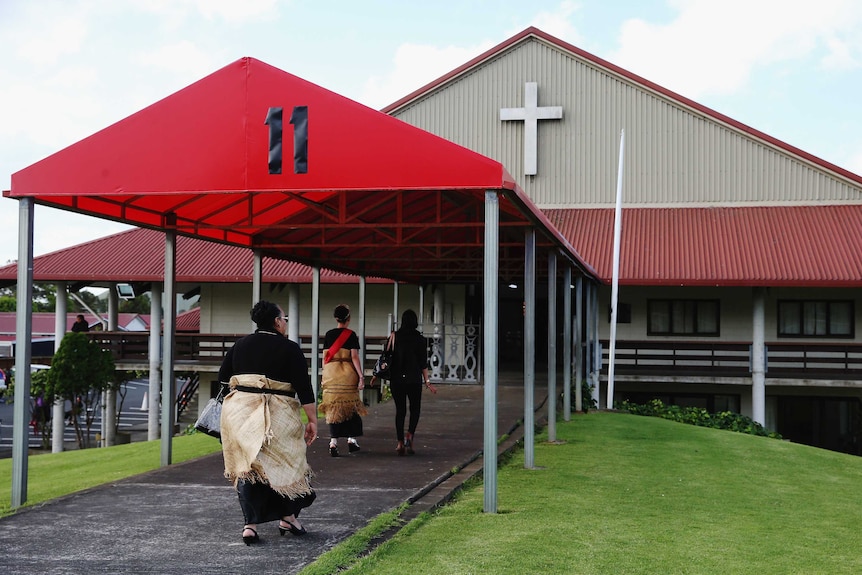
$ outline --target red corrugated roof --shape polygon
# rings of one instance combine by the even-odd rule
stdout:
[[[164,273],[164,233],[147,229],[132,229],[34,258],[34,281],[47,282],[65,281],[86,283],[91,286],[113,282],[162,282]],[[252,282],[253,254],[251,250],[179,235],[177,243],[176,281],[186,283],[205,283]],[[263,257],[263,281],[277,283],[311,283],[312,272],[309,266],[288,261]],[[357,277],[322,269],[321,283],[356,283]],[[0,286],[14,284],[17,280],[17,263],[0,267]],[[368,283],[387,283],[392,281],[368,277]]]
[[[53,339],[55,332],[55,312],[33,312],[32,317],[32,339],[48,338]],[[16,332],[16,312],[0,312],[0,341],[14,341]],[[135,318],[140,320],[149,328],[149,314],[118,313],[118,325],[122,328],[126,328]],[[69,332],[76,319],[78,312],[69,312],[66,318],[66,331]],[[85,312],[84,315],[91,329],[98,324],[100,320],[91,314]]]
[[[619,282],[623,285],[858,287],[862,284],[862,205],[832,205],[827,206],[710,207],[696,208],[623,208]],[[614,209],[549,209],[544,211],[550,220],[607,283],[612,280]]]
[[[200,331],[200,307],[196,307],[177,315],[175,328],[176,332],[183,332],[187,333],[192,332],[196,333]]]

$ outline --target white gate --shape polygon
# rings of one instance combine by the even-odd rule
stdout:
[[[435,324],[431,332],[425,331],[424,335],[430,341],[429,358],[430,367],[429,371],[430,379],[435,382],[456,383],[478,383],[481,377],[480,368],[481,331],[479,324]]]

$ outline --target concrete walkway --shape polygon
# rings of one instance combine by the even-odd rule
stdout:
[[[260,525],[261,544],[246,547],[241,540],[242,515],[233,487],[222,477],[223,463],[220,453],[158,470],[48,502],[0,520],[0,574],[86,574],[101,573],[197,575],[223,573],[296,573],[379,515],[407,502],[414,502],[405,514],[407,519],[442,502],[469,477],[481,471],[483,436],[483,387],[475,385],[438,385],[439,394],[424,393],[421,419],[415,437],[416,455],[399,457],[395,454],[394,406],[391,401],[374,406],[364,419],[365,435],[360,439],[361,451],[348,456],[343,439],[338,459],[329,456],[326,424],[321,427],[321,437],[309,450],[308,459],[315,472],[316,502],[300,516],[309,532],[305,537],[279,536],[276,522]],[[506,450],[522,437],[524,387],[519,377],[508,381],[502,377],[498,390],[498,436],[511,432],[511,436],[499,449]],[[451,470],[462,469],[452,477]]]

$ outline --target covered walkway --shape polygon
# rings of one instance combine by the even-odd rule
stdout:
[[[229,573],[295,573],[366,525],[369,520],[406,502],[415,502],[403,515],[406,520],[448,498],[453,490],[483,467],[483,391],[480,386],[440,385],[438,394],[424,393],[422,415],[416,435],[417,455],[398,457],[394,451],[394,406],[391,401],[375,406],[366,418],[360,453],[330,458],[326,442],[317,442],[309,449],[309,461],[316,474],[314,484],[319,498],[301,517],[309,533],[306,537],[279,536],[276,523],[261,525],[262,545],[246,547],[241,540],[242,515],[232,486],[222,477],[223,463],[219,453],[78,493],[0,519],[0,570],[21,575],[49,573],[202,574]],[[510,449],[521,436],[524,396],[523,382],[517,377],[502,376],[499,389],[498,426],[500,435],[511,434],[500,450]],[[463,469],[458,475],[450,476],[453,468]],[[537,407],[545,396],[537,394]]]

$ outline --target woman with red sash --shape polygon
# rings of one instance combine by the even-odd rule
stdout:
[[[350,321],[350,308],[342,303],[336,307],[334,311],[337,327],[330,330],[325,334],[322,378],[321,382],[322,392],[320,411],[325,414],[330,430],[330,440],[329,449],[332,457],[338,457],[338,438],[347,437],[348,452],[352,453],[360,450],[356,437],[363,435],[361,415],[366,415],[367,411],[360,397],[359,391],[364,389],[364,376],[359,355],[360,344],[357,335],[348,328]]]

